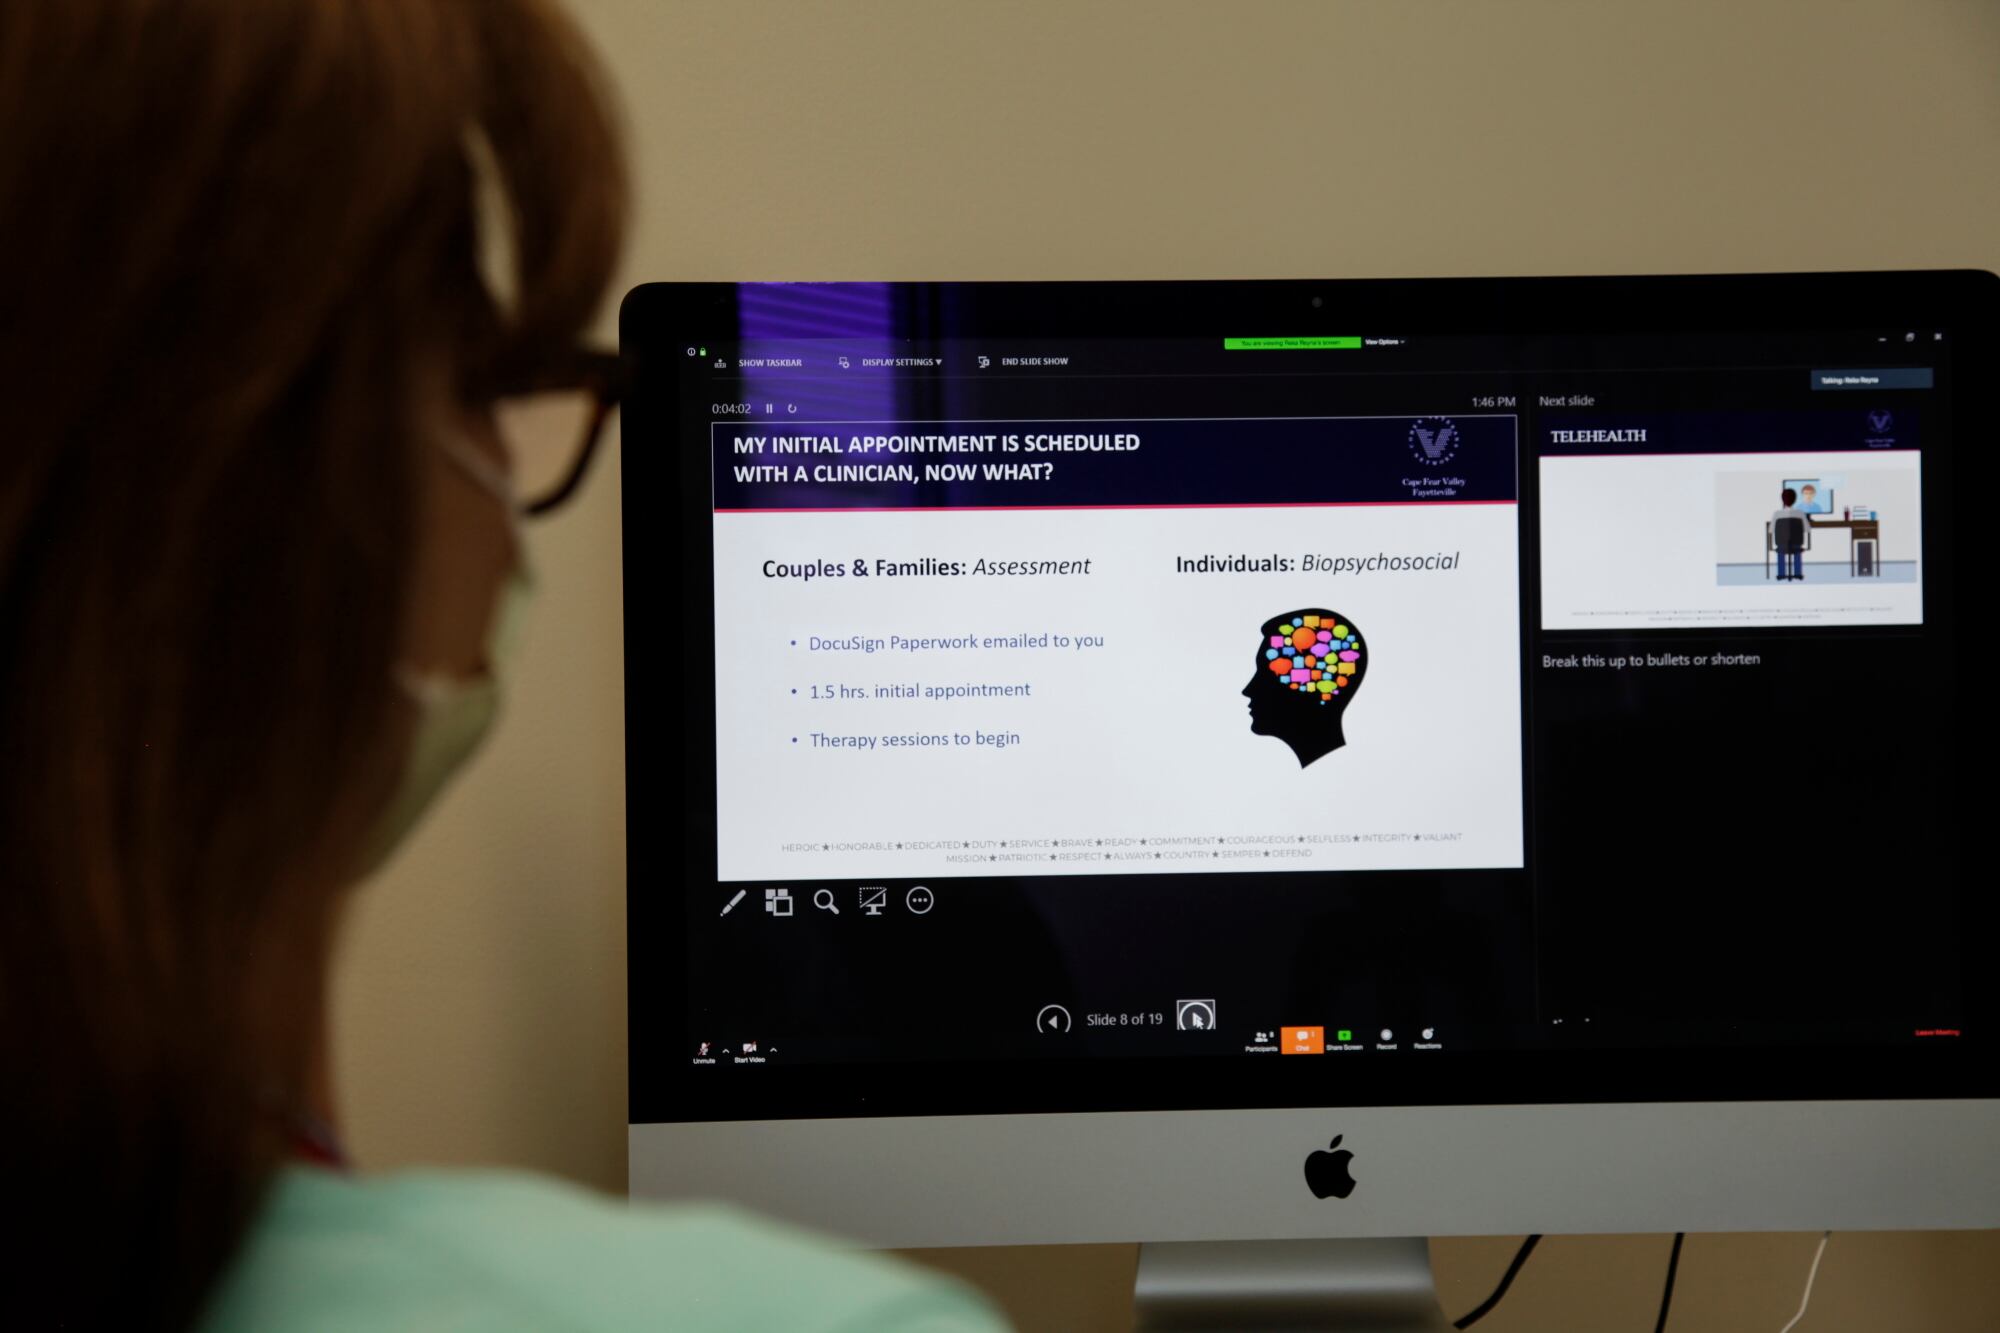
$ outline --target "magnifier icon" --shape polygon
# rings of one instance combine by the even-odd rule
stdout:
[[[832,889],[823,888],[815,892],[813,900],[815,907],[832,912],[837,916],[839,912]]]

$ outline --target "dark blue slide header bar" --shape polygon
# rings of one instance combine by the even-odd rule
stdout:
[[[727,421],[712,424],[713,502],[716,511],[1237,507],[1381,504],[1508,503],[1515,501],[1517,418],[1509,414],[1420,417],[809,422]]]

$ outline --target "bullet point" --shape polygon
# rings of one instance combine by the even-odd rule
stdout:
[[[792,743],[797,743],[797,737],[791,738]]]
[[[791,646],[796,646],[796,639],[789,642]]]
[[[795,687],[791,690],[791,694],[796,695],[798,692]]]

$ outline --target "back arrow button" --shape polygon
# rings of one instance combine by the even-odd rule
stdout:
[[[1040,1010],[1037,1017],[1037,1031],[1043,1033],[1067,1033],[1071,1027],[1071,1016],[1065,1007],[1057,1004],[1048,1004]]]

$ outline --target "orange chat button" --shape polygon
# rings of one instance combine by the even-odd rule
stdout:
[[[1281,1052],[1285,1054],[1324,1054],[1324,1027],[1287,1026],[1281,1030]]]

